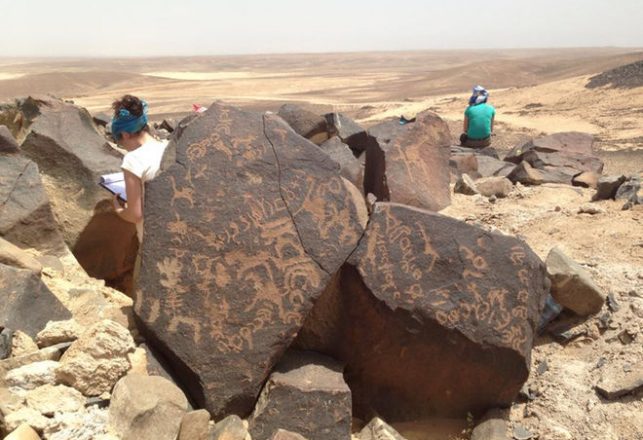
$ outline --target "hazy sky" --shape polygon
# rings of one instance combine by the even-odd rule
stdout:
[[[614,46],[643,47],[643,0],[400,0],[396,1],[370,0],[254,0],[187,0],[173,1],[151,0],[0,0],[0,56],[132,56],[299,52],[319,52],[420,49]]]

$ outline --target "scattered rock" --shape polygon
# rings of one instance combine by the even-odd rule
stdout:
[[[289,431],[281,429],[278,429],[270,438],[270,440],[307,440],[306,438],[299,434]]]
[[[18,388],[24,390],[31,390],[44,385],[50,384],[52,385],[56,383],[56,373],[59,363],[55,361],[39,361],[11,370],[7,373],[5,378],[6,382],[9,387]]]
[[[47,384],[29,391],[26,395],[26,401],[28,406],[46,416],[52,416],[56,412],[73,412],[78,411],[84,408],[85,399],[79,391],[64,385],[55,385]]]
[[[464,173],[475,178],[479,177],[481,175],[478,172],[478,160],[476,154],[451,154],[449,161],[449,165],[452,175],[456,178],[460,178]]]
[[[0,361],[0,370],[8,371],[14,369],[37,362],[48,361],[58,361],[64,352],[70,345],[69,343],[63,343],[21,355]]]
[[[158,376],[148,376],[132,374],[120,379],[114,388],[109,409],[109,427],[124,440],[175,440],[178,434],[182,418],[188,409],[188,402],[182,391],[172,383]]]
[[[206,409],[216,418],[228,414],[249,414],[273,365],[295,337],[309,311],[329,280],[356,246],[368,218],[363,196],[339,174],[339,167],[321,149],[302,139],[275,115],[243,111],[234,107],[214,104],[187,126],[165,153],[176,157],[160,175],[146,185],[145,245],[141,253],[142,262],[135,308],[147,341],[159,349],[174,366],[196,404]]]
[[[296,133],[319,146],[329,138],[327,123],[326,118],[304,109],[298,106],[290,104],[285,104],[279,109],[278,116],[282,118]]]
[[[128,357],[131,367],[127,374],[133,373],[145,375],[149,375],[147,368],[148,363],[146,350],[142,347],[137,347],[134,351],[128,354]]]
[[[508,426],[505,420],[498,418],[490,418],[483,421],[474,428],[471,436],[471,440],[508,440],[508,434],[507,436]]]
[[[22,269],[27,269],[35,273],[40,274],[42,270],[42,265],[33,257],[28,253],[0,237],[0,264],[11,266]]]
[[[515,183],[519,182],[524,185],[539,185],[545,182],[544,176],[542,175],[541,171],[533,168],[529,163],[525,162],[521,162],[506,176],[511,182]]]
[[[543,264],[524,242],[512,237],[488,231],[445,216],[391,203],[377,203],[366,232],[357,249],[317,302],[299,334],[296,346],[329,354],[346,364],[346,377],[351,389],[355,416],[362,417],[373,411],[392,422],[440,414],[462,415],[468,411],[478,412],[492,405],[509,405],[529,375],[530,352],[548,288]]]
[[[489,197],[493,196],[501,198],[507,197],[513,189],[513,185],[511,181],[505,177],[485,177],[487,178],[482,178],[475,181],[475,185],[479,193],[485,196]]]
[[[378,417],[375,417],[361,430],[358,436],[358,440],[406,440],[403,436],[392,427]]]
[[[10,130],[4,125],[0,125],[0,154],[15,153],[20,152],[19,146],[12,134]]]
[[[598,186],[598,181],[601,175],[592,171],[585,171],[573,177],[572,181],[572,185],[577,186],[596,189]]]
[[[476,184],[467,174],[462,174],[457,180],[454,187],[454,192],[467,195],[474,195],[479,193],[477,189]]]
[[[534,434],[532,433],[527,429],[521,425],[518,424],[514,426],[513,433],[513,438],[516,440],[529,440],[533,438],[534,438]]]
[[[27,424],[23,423],[17,428],[8,435],[4,440],[40,440],[40,437],[36,431]]]
[[[31,408],[24,407],[7,415],[4,420],[5,429],[10,432],[15,430],[20,426],[24,424],[28,425],[36,431],[41,433],[47,427],[50,421],[39,412]]]
[[[24,407],[25,405],[24,393],[17,394],[12,392],[8,389],[3,386],[0,386],[0,430],[1,428],[3,418],[9,414],[14,412]],[[3,378],[0,378],[1,382]]]
[[[210,414],[205,410],[201,409],[201,410],[192,411],[185,414],[182,419],[180,424],[180,428],[177,440],[209,440],[209,428]]]
[[[252,439],[247,429],[247,424],[236,415],[231,415],[216,423],[212,431],[210,439],[213,440],[252,440]]]
[[[47,288],[38,275],[28,269],[20,269],[0,264],[0,286],[4,286],[0,290],[0,323],[13,330],[20,330],[33,337],[44,328],[47,321],[69,319],[71,315],[54,294]]]
[[[611,400],[617,399],[622,396],[635,392],[643,387],[643,370],[640,368],[636,368],[628,374],[614,378],[610,372],[606,377],[602,378],[598,385],[596,385],[596,389],[604,398]]]
[[[342,440],[350,438],[351,420],[351,398],[350,391],[343,378],[341,365],[332,359],[310,352],[287,352],[269,378],[249,419],[249,430],[253,440],[268,440],[277,429],[282,428],[298,433],[311,440],[333,439]]]
[[[122,440],[118,438],[108,434],[107,428],[108,416],[107,410],[93,407],[84,411],[68,413],[63,413],[57,412],[44,431],[44,436],[48,440]]]
[[[496,158],[484,155],[477,155],[478,168],[478,172],[481,177],[489,177],[496,176],[505,177],[511,173],[515,167],[514,164],[503,161]]]
[[[30,336],[23,332],[18,330],[13,335],[11,343],[11,353],[12,357],[27,355],[30,353],[36,352],[39,349],[37,345]]]
[[[583,316],[598,313],[602,307],[606,299],[606,295],[592,280],[589,274],[578,264],[565,255],[560,248],[554,247],[550,252],[546,260],[547,273],[552,283],[551,290],[552,295],[557,302],[577,314]]]
[[[3,328],[0,332],[0,360],[7,358],[11,355],[12,351],[12,341],[14,332],[7,328]]]
[[[112,321],[104,320],[91,327],[76,340],[65,353],[60,360],[60,364],[57,370],[57,377],[60,382],[75,388],[87,396],[97,396],[112,389],[113,385],[131,368],[127,355],[135,349],[133,339],[126,328]]]
[[[635,178],[630,178],[619,186],[614,197],[617,200],[624,200],[632,202],[635,204],[639,204],[639,194],[641,190],[641,183],[639,179]]]
[[[583,213],[592,215],[601,214],[605,213],[605,209],[601,207],[594,204],[584,204],[579,207],[578,213],[581,214]]]
[[[46,324],[45,328],[36,335],[36,341],[39,347],[45,347],[66,342],[72,342],[79,338],[84,329],[73,319],[62,321],[50,321]]]
[[[594,88],[608,86],[615,88],[629,89],[643,86],[643,60],[628,64],[611,69],[591,77],[585,87],[591,89]]]
[[[593,148],[594,138],[591,134],[579,132],[560,132],[534,139],[514,148],[505,156],[504,160],[518,164],[523,160],[525,154],[532,151],[549,153],[578,154],[589,156],[593,155]]]
[[[601,177],[598,181],[597,188],[597,192],[593,195],[592,201],[606,200],[615,198],[618,188],[626,181],[626,177],[622,175],[620,176],[605,176]]]

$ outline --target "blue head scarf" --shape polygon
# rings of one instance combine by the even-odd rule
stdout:
[[[486,103],[489,96],[488,91],[483,87],[477,84],[472,91],[472,95],[469,100],[469,105],[477,105],[482,103]]]
[[[141,130],[147,124],[148,120],[147,114],[148,106],[146,101],[142,101],[143,113],[138,117],[130,113],[130,111],[126,109],[120,109],[117,115],[112,118],[111,126],[112,136],[114,139],[118,140],[123,132],[131,133],[135,133]]]

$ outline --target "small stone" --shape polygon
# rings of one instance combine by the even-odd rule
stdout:
[[[148,376],[136,374],[130,374],[119,380],[114,388],[109,409],[109,427],[124,440],[175,440],[179,432],[181,421],[188,408],[187,398],[180,389],[169,381],[159,376]]]
[[[640,367],[631,372],[619,377],[618,373],[606,372],[601,381],[597,384],[595,388],[601,395],[609,400],[613,400],[636,391],[643,388],[643,371]]]
[[[142,347],[137,347],[133,352],[128,354],[128,358],[131,365],[131,367],[128,373],[129,374],[133,373],[137,374],[148,375],[148,371],[147,366],[148,362],[146,349]]]
[[[54,384],[56,380],[56,375],[55,373],[60,363],[53,361],[42,361],[26,365],[9,371],[5,378],[6,382],[9,387],[17,388],[25,390],[31,390],[43,385],[50,384]]]
[[[505,420],[497,418],[490,418],[492,419],[485,420],[479,424],[474,428],[471,436],[471,440],[507,440],[507,423]]]
[[[626,181],[626,177],[622,175],[620,176],[604,176],[599,179],[597,185],[597,192],[593,195],[592,201],[605,200],[614,198],[619,187]]]
[[[107,428],[108,416],[107,410],[94,407],[84,411],[66,413],[57,411],[44,431],[44,437],[49,440],[120,440],[116,437],[108,434]]]
[[[31,408],[25,407],[11,413],[5,417],[4,422],[6,430],[11,431],[17,429],[20,425],[25,424],[30,425],[35,431],[42,432],[48,425],[50,421],[39,412]]]
[[[457,180],[454,187],[454,192],[466,195],[471,195],[480,194],[476,188],[476,184],[470,176],[466,174],[462,174]]]
[[[607,295],[607,304],[609,309],[614,313],[620,310],[620,306],[617,301],[615,296],[612,292]]]
[[[178,440],[209,440],[209,428],[210,414],[204,409],[189,412],[184,415],[181,421]]]
[[[131,367],[128,356],[135,348],[134,342],[128,330],[114,321],[104,320],[91,327],[76,340],[62,357],[57,372],[57,377],[59,381],[75,388],[87,396],[96,396],[111,390],[114,385]]]
[[[475,185],[478,192],[483,195],[489,197],[494,196],[500,198],[507,197],[514,187],[511,181],[505,177],[485,177],[487,178],[482,178],[475,181]]]
[[[492,202],[492,204],[496,202],[497,201],[497,197],[495,195],[491,195],[488,199],[491,204]]]
[[[64,352],[70,345],[70,343],[63,343],[31,352],[27,354],[20,355],[3,360],[0,360],[0,370],[9,371],[32,363],[44,361],[58,361]]]
[[[533,438],[534,438],[534,434],[532,433],[527,429],[521,425],[515,425],[513,431],[513,438],[516,440],[529,440]]]
[[[37,334],[36,339],[38,346],[45,347],[65,342],[72,342],[79,338],[84,328],[81,326],[73,319],[62,321],[48,321],[44,329]]]
[[[252,439],[247,429],[247,427],[239,417],[235,415],[232,415],[227,417],[215,424],[210,439],[213,440],[250,440]]]
[[[358,440],[405,440],[400,433],[381,419],[376,417],[371,420],[361,431],[358,436]]]
[[[38,411],[45,416],[52,416],[56,412],[73,412],[78,411],[84,408],[85,398],[79,391],[64,385],[55,385],[47,384],[30,391],[26,394],[26,401],[28,406]]]
[[[627,330],[624,330],[618,334],[618,338],[622,344],[627,345],[633,342],[635,338],[635,335],[631,333],[631,332]]]
[[[584,204],[579,207],[578,213],[581,214],[588,214],[593,215],[605,213],[605,209],[599,206],[590,204]]]
[[[40,437],[36,431],[27,424],[23,423],[17,428],[8,435],[4,440],[40,440]]]
[[[38,347],[31,337],[25,333],[18,330],[13,335],[12,341],[11,356],[15,357],[24,355],[38,351]]]
[[[2,328],[0,332],[0,360],[8,358],[11,354],[12,350],[13,331],[7,328]]]
[[[306,438],[299,434],[289,431],[281,429],[278,429],[270,438],[269,440],[307,440]]]
[[[543,360],[538,366],[536,370],[536,371],[538,375],[542,375],[543,374],[549,370],[549,368],[548,364],[546,360]]]

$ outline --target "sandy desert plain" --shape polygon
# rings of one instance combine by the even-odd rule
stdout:
[[[128,92],[148,99],[153,119],[190,113],[193,102],[203,105],[219,100],[249,108],[275,111],[284,103],[296,103],[320,113],[342,111],[366,126],[389,117],[410,116],[429,108],[448,121],[455,144],[460,133],[465,106],[472,86],[479,83],[490,89],[490,101],[497,109],[495,147],[502,153],[532,137],[562,131],[583,131],[596,135],[595,152],[605,163],[605,174],[638,174],[643,172],[643,88],[602,87],[591,89],[584,87],[593,75],[643,59],[643,49],[602,48],[598,49],[560,49],[344,53],[164,58],[82,59],[0,59],[0,103],[21,96],[47,93],[71,100],[94,113],[109,111],[111,101]],[[579,207],[588,203],[593,190],[557,185],[518,188],[510,197],[493,202],[454,193],[451,206],[442,212],[462,220],[523,237],[543,260],[556,244],[589,271],[597,284],[611,294],[622,306],[611,315],[614,326],[600,332],[596,316],[583,322],[584,335],[563,346],[544,334],[535,343],[529,387],[539,395],[534,401],[519,401],[504,413],[507,419],[539,434],[540,439],[594,439],[633,440],[643,438],[643,405],[640,392],[616,401],[605,401],[592,387],[603,377],[643,368],[643,211],[639,205],[628,211],[621,210],[622,203],[607,201],[598,203],[601,211],[597,215],[579,214]],[[410,440],[469,439],[468,420],[438,420],[395,427]],[[635,342],[624,346],[616,336],[624,328],[636,335]]]

